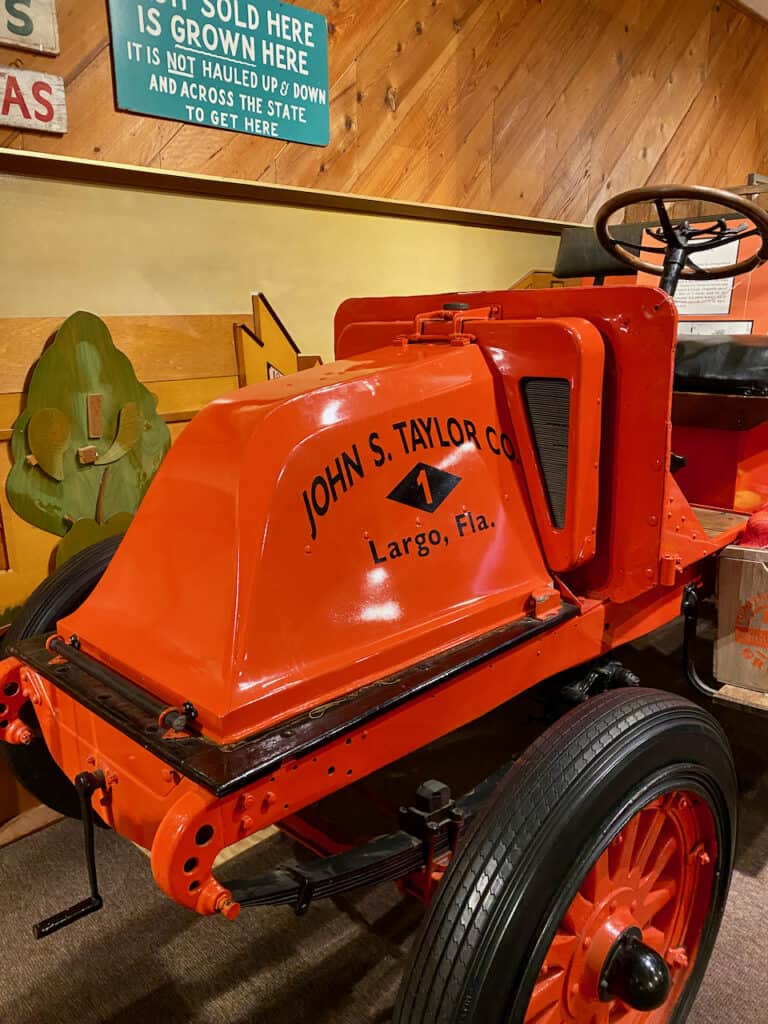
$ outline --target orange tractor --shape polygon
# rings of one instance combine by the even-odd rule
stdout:
[[[682,1024],[699,986],[718,931],[733,865],[737,784],[728,743],[710,713],[670,693],[644,688],[612,651],[685,614],[685,674],[707,698],[718,692],[694,665],[696,621],[721,551],[740,537],[750,519],[735,503],[736,465],[714,464],[723,500],[714,506],[699,491],[710,438],[733,407],[753,402],[749,429],[768,462],[768,338],[678,342],[674,289],[679,278],[744,273],[768,258],[768,216],[748,201],[709,189],[636,192],[609,203],[598,216],[597,235],[616,258],[637,263],[644,245],[664,251],[663,290],[638,285],[347,300],[335,316],[336,363],[232,393],[201,411],[168,455],[124,539],[109,539],[76,556],[37,589],[5,637],[0,673],[0,737],[18,777],[45,802],[82,820],[91,896],[35,927],[40,938],[101,908],[93,846],[93,824],[103,824],[150,851],[156,884],[188,910],[232,918],[249,905],[288,904],[301,914],[313,901],[391,879],[430,904],[394,1010],[397,1024]],[[528,745],[461,796],[429,769],[430,745],[493,712],[545,690],[559,708]],[[313,807],[419,750],[427,766],[411,801],[382,810],[379,830],[352,846],[317,825]],[[317,857],[225,886],[213,871],[223,849],[274,823],[306,841]],[[608,215],[639,196],[656,200],[660,219],[648,242],[618,243],[608,228]],[[673,195],[723,201],[749,222],[717,221],[706,229],[671,221],[664,202]],[[699,253],[746,235],[759,237],[759,251],[732,268],[702,268]],[[671,414],[673,393],[694,393],[704,411],[701,429],[687,425],[681,452]]]

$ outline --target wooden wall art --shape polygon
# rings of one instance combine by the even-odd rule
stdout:
[[[59,38],[56,5],[56,0],[0,0],[0,44],[20,49],[33,51],[44,54],[55,55],[59,53]]]
[[[26,597],[55,565],[94,539],[125,528],[165,451],[199,409],[224,394],[275,375],[291,373],[319,361],[319,357],[303,356],[265,297],[253,295],[251,313],[188,316],[106,316],[78,313],[64,322],[56,317],[0,319],[0,476],[8,482],[0,491],[0,625],[9,622]]]
[[[13,467],[7,481],[7,493],[12,509],[28,522],[63,538],[57,549],[57,565],[99,539],[125,531],[170,444],[169,428],[156,411],[157,398],[139,382],[129,359],[116,348],[107,326],[96,315],[78,311],[65,321],[33,370],[24,411],[15,423],[11,442]]]
[[[0,126],[60,134],[67,132],[67,113],[64,83],[62,77],[35,71],[24,71],[11,67],[0,67]]]

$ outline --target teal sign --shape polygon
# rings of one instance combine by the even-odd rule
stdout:
[[[273,0],[109,0],[113,56],[118,108],[145,114],[243,133],[321,146],[329,144],[327,19],[317,13]]]

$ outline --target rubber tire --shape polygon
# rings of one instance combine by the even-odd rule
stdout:
[[[640,808],[664,792],[684,788],[705,798],[713,812],[718,832],[718,858],[713,897],[693,971],[670,1019],[676,1024],[684,1022],[700,985],[719,928],[732,873],[736,825],[737,781],[728,741],[713,716],[680,697],[652,690],[632,689],[611,692],[591,700],[563,717],[534,743],[513,766],[474,825],[446,873],[421,927],[399,994],[392,1024],[522,1024],[539,971],[558,925],[594,860]]]
[[[2,655],[11,644],[36,635],[52,631],[59,619],[75,611],[90,594],[104,573],[122,538],[118,535],[106,538],[76,554],[40,584],[32,593],[4,636],[0,650]],[[79,803],[75,787],[52,757],[43,738],[38,736],[27,746],[0,743],[4,755],[18,781],[40,801],[60,813],[73,818],[80,818]],[[37,721],[31,705],[26,705],[23,713],[28,724],[37,727]]]

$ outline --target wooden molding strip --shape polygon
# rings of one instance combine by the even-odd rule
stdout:
[[[374,198],[365,196],[170,171],[0,148],[0,174],[14,175],[194,195],[379,216],[396,217],[537,234],[559,235],[571,222]]]
[[[62,819],[62,815],[44,805],[40,804],[25,811],[10,820],[0,827],[0,848],[8,845],[33,833],[41,830]]]

